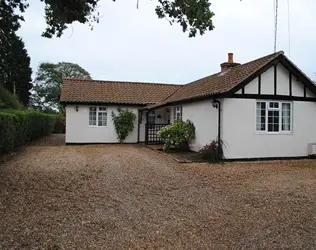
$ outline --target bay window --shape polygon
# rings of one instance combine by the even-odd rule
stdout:
[[[256,132],[278,133],[287,132],[292,132],[292,102],[266,101],[256,101]]]

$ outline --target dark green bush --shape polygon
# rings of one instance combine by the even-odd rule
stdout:
[[[0,153],[12,151],[15,148],[35,139],[51,134],[53,130],[55,124],[56,116],[28,110],[0,110]]]
[[[55,134],[63,134],[65,133],[66,123],[65,116],[61,114],[58,114],[56,117],[56,121],[55,126],[53,132]]]
[[[209,142],[199,151],[199,153],[201,156],[201,158],[210,162],[217,162],[223,160],[224,160],[224,149],[223,149],[225,145],[223,141],[221,140],[213,140]]]

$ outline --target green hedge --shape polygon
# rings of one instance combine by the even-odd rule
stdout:
[[[65,116],[61,114],[58,114],[56,117],[56,121],[55,126],[53,132],[55,134],[65,134],[66,122]]]
[[[0,110],[0,153],[12,151],[13,149],[26,143],[32,140],[51,134],[54,128],[56,116],[28,110]]]

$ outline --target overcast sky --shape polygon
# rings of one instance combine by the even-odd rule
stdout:
[[[157,18],[155,11],[156,1],[144,0],[139,0],[139,9],[136,9],[136,0],[118,0],[114,3],[110,0],[101,0],[99,4],[99,11],[102,16],[99,24],[95,24],[93,32],[88,25],[74,23],[61,38],[46,39],[40,36],[46,25],[44,18],[44,5],[39,1],[32,0],[19,33],[25,42],[31,61],[32,68],[35,72],[40,62],[59,62],[64,61],[77,63],[91,73],[93,79],[106,80],[136,81],[178,83],[186,83],[219,71],[221,63],[227,60],[227,52],[234,52],[234,61],[242,63],[273,52],[274,37],[273,0],[212,0],[211,10],[215,12],[214,23],[215,29],[202,36],[188,39],[188,34],[182,32],[181,27],[176,24],[171,27],[167,20]],[[279,27],[277,48],[284,51],[286,55],[310,77],[315,80],[316,65],[315,60],[316,48],[315,16],[316,0],[290,0],[291,51],[289,52],[287,0],[279,0]]]

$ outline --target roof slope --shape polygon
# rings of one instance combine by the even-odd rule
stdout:
[[[263,67],[284,53],[280,51],[232,68],[224,73],[217,73],[190,83],[185,85],[160,84],[154,83],[128,82],[108,81],[81,80],[79,79],[64,79],[62,85],[60,101],[66,103],[110,103],[133,104],[151,104],[151,106],[158,106],[185,100],[187,100],[224,93],[229,91],[241,83]]]
[[[181,87],[181,85],[163,84],[151,83],[129,82],[103,81],[73,79],[72,79],[64,79],[62,84],[60,101],[64,103],[110,103],[133,104],[142,104],[140,105],[160,103],[172,93]]]
[[[283,52],[281,51],[255,60],[235,67],[223,73],[218,73],[198,80],[182,86],[181,88],[164,100],[164,103],[170,103],[178,101],[186,100],[194,98],[206,96],[223,93],[229,91],[234,87],[253,74],[268,63],[280,55],[283,55]]]

